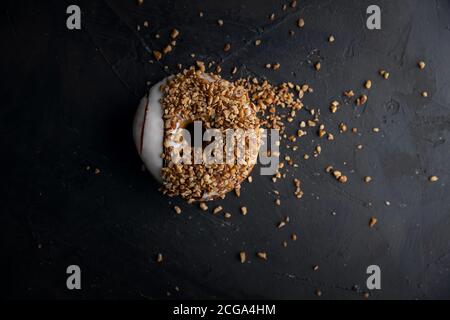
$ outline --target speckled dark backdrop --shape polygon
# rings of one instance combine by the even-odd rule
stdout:
[[[72,1],[82,8],[82,31],[68,31],[65,27],[67,1],[6,1],[1,10],[2,70],[0,125],[2,148],[0,220],[2,297],[13,298],[242,298],[315,299],[314,290],[320,288],[324,298],[362,299],[362,293],[351,289],[355,285],[364,291],[367,265],[378,264],[382,271],[382,290],[371,293],[371,298],[450,298],[450,188],[449,183],[450,133],[450,1],[375,1],[382,8],[382,30],[372,31],[365,28],[366,8],[373,1],[300,1],[297,9],[282,10],[283,1],[198,1],[149,1],[139,8],[134,1]],[[281,207],[275,206],[271,179],[254,174],[253,184],[244,183],[241,198],[231,195],[219,203],[234,215],[228,220],[201,212],[194,206],[162,196],[148,174],[143,172],[131,138],[132,116],[148,81],[154,83],[174,70],[177,63],[189,65],[196,59],[221,61],[224,77],[229,79],[232,66],[239,66],[236,77],[254,75],[275,82],[289,81],[313,85],[315,92],[305,98],[306,105],[322,109],[322,120],[336,136],[335,142],[321,141],[322,156],[304,162],[301,155],[312,152],[319,139],[312,134],[300,140],[298,152],[288,152],[300,166],[275,186],[281,193]],[[328,112],[329,102],[351,88],[360,93],[365,79],[373,79],[368,102],[364,107],[345,106],[334,116]],[[159,63],[150,64],[150,49],[163,47],[173,26],[182,32],[175,50]],[[72,263],[82,268],[82,291],[67,291],[65,268]],[[323,172],[327,164],[339,167],[349,175],[349,183],[341,185]],[[293,196],[292,176],[301,179],[305,196],[299,201]],[[359,128],[360,134],[337,134],[340,121]],[[280,244],[296,231],[300,239],[284,248]],[[266,263],[256,259],[253,253],[264,249],[270,257]],[[236,255],[246,249],[250,262],[241,266]],[[279,72],[264,70],[265,63],[281,62]],[[279,231],[274,225],[288,215],[291,223]],[[390,80],[384,81],[377,73],[380,67],[390,71]],[[297,29],[296,22],[301,15],[307,23],[303,30]],[[137,32],[136,25],[148,19],[150,27]],[[237,213],[240,205],[246,205],[250,213],[244,217]],[[154,255],[160,251],[164,256],[163,264],[154,263]],[[316,73],[310,63],[321,60],[322,70]],[[416,64],[420,58],[427,62],[426,70],[420,71]],[[371,215],[379,219],[372,230],[367,225]],[[432,185],[426,178],[433,173],[441,179]],[[176,204],[183,208],[183,214],[177,216],[171,207]],[[232,42],[232,50],[226,54],[222,49],[225,42]],[[370,185],[361,181],[367,174],[374,178]],[[331,46],[326,40],[331,33],[337,39]],[[266,18],[272,11],[277,15],[273,23]],[[420,97],[421,90],[429,91],[429,99]],[[224,27],[217,27],[217,19],[224,19]],[[372,127],[380,127],[380,134],[371,133]],[[252,44],[258,38],[263,42],[258,48]],[[94,167],[102,171],[96,177]],[[298,118],[308,118],[304,111]],[[154,39],[157,31],[162,39]]]

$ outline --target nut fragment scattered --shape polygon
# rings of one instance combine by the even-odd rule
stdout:
[[[437,182],[439,180],[438,176],[434,175],[432,176],[430,176],[429,179],[430,182]]]
[[[246,252],[242,251],[239,253],[240,261],[242,264],[245,263],[246,259]]]
[[[247,209],[244,205],[242,208],[241,206],[241,214],[245,216],[246,215],[247,215],[248,210]]]
[[[333,43],[335,40],[334,36],[332,35],[331,34],[328,38],[328,42]]]
[[[217,20],[217,24],[220,26],[223,26],[224,22],[222,19],[218,19],[220,20]]]
[[[267,260],[267,253],[265,252],[257,252],[257,256],[261,259],[263,260]]]
[[[291,235],[291,239],[292,241],[296,241],[297,240],[297,236],[295,233]]]
[[[386,71],[382,69],[382,70],[379,71],[379,73],[383,78],[387,80],[388,79],[390,75],[389,72]]]
[[[322,63],[318,62],[317,63],[316,62],[314,66],[317,71],[319,71],[321,68],[321,64]]]
[[[362,95],[358,98],[357,98],[355,103],[356,103],[357,106],[363,105],[367,102],[368,98],[367,95],[364,94]]]
[[[370,89],[372,85],[372,84],[371,80],[367,80],[364,84],[364,86],[366,89]]]
[[[428,92],[426,91],[424,91],[421,93],[422,97],[426,97],[424,98],[428,97]]]
[[[166,54],[172,51],[172,46],[170,45],[167,45],[165,48],[164,46],[163,53]]]
[[[224,47],[224,51],[227,52],[231,49],[231,44],[230,43],[226,43]]]
[[[377,218],[373,217],[371,217],[369,221],[369,227],[374,227],[376,224],[378,220]]]
[[[217,207],[213,209],[213,214],[217,214],[223,210],[223,207],[221,206],[217,206]]]
[[[206,211],[208,210],[208,206],[203,202],[200,202],[199,206],[201,210]]]
[[[161,263],[163,260],[163,255],[160,253],[158,253],[156,257],[156,262]]]
[[[255,40],[255,46],[259,46],[261,44],[261,40],[260,39],[256,39],[258,40]]]
[[[171,32],[170,36],[172,39],[176,39],[179,35],[179,31],[177,29],[173,29]]]
[[[154,58],[158,61],[162,58],[162,53],[160,51],[154,50],[153,53]]]
[[[286,227],[286,222],[284,221],[282,221],[278,223],[277,226],[278,229],[283,228],[285,225]]]
[[[364,182],[368,183],[372,181],[372,178],[369,176],[365,176],[364,178]]]
[[[297,26],[301,28],[303,28],[305,24],[305,22],[303,18],[300,18],[297,23]]]
[[[418,66],[420,69],[424,69],[426,65],[424,61],[420,61],[418,62]]]
[[[174,206],[174,209],[177,214],[181,214],[182,211],[180,207],[178,206]]]

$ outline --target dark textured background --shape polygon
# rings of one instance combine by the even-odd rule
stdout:
[[[2,68],[0,131],[2,144],[1,205],[0,219],[2,296],[9,298],[269,298],[286,299],[315,298],[314,289],[321,288],[324,298],[362,299],[362,293],[351,289],[356,284],[364,291],[367,265],[378,264],[382,271],[382,290],[372,293],[370,298],[450,298],[450,202],[449,197],[450,81],[450,1],[376,1],[382,9],[382,31],[370,31],[365,28],[366,8],[372,1],[299,1],[299,8],[282,11],[283,1],[199,1],[149,1],[139,8],[134,1],[72,1],[82,8],[82,31],[69,31],[65,27],[67,1],[8,1],[1,8]],[[175,70],[176,63],[192,64],[191,52],[197,59],[222,61],[224,78],[235,64],[240,68],[236,77],[254,75],[274,82],[289,81],[311,84],[316,91],[305,99],[306,105],[322,108],[322,120],[336,136],[335,142],[321,141],[323,152],[319,159],[301,160],[303,153],[311,153],[318,140],[313,134],[301,139],[298,152],[288,152],[300,166],[275,186],[282,194],[280,207],[274,207],[273,182],[254,171],[254,184],[244,183],[241,199],[231,195],[219,203],[234,215],[230,221],[201,212],[194,206],[162,196],[148,174],[143,172],[131,138],[132,117],[148,81],[154,83]],[[347,106],[332,116],[328,111],[328,103],[350,87],[359,93],[366,78],[374,82],[365,107]],[[182,32],[175,50],[159,63],[149,64],[151,49],[163,47],[173,26]],[[76,292],[65,289],[66,267],[72,263],[82,266],[82,290]],[[340,168],[349,175],[349,183],[341,186],[322,170],[330,164]],[[293,197],[292,176],[301,178],[305,195],[300,201]],[[339,122],[358,127],[361,135],[336,133]],[[236,254],[246,249],[250,262],[241,266]],[[268,252],[268,262],[258,261],[253,254],[260,249]],[[281,244],[294,231],[300,236],[285,249]],[[265,63],[281,62],[279,72],[264,70]],[[287,215],[292,222],[279,231],[274,225]],[[390,70],[391,78],[384,82],[376,72],[381,68]],[[237,213],[240,205],[246,205],[250,212],[245,218]],[[153,261],[156,253],[163,252],[165,261],[160,265]],[[295,26],[300,15],[307,21],[303,31]],[[322,70],[315,73],[310,62],[322,61]],[[367,223],[372,215],[380,220],[371,230]],[[151,23],[149,29],[135,30],[145,19]],[[423,72],[415,65],[420,58],[428,63]],[[441,179],[432,185],[426,178],[433,173]],[[176,203],[184,209],[178,217],[171,208]],[[225,42],[232,42],[232,50],[225,54],[222,49]],[[373,182],[367,185],[361,178],[371,174]],[[332,33],[337,40],[331,45],[325,40]],[[429,91],[429,99],[420,98],[421,90]],[[272,11],[277,15],[273,23],[266,18]],[[257,37],[263,41],[259,48],[252,44]],[[225,25],[220,29],[215,20],[224,19]],[[382,129],[378,135],[371,132],[373,126]],[[292,38],[287,34],[291,28],[297,33]],[[307,119],[307,112],[302,112],[298,119]],[[357,151],[355,145],[364,144],[364,150]],[[93,168],[99,168],[102,174],[95,176]],[[320,271],[312,271],[312,265],[320,265]],[[162,39],[154,39],[157,31]]]

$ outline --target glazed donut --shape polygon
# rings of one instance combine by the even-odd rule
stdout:
[[[206,201],[225,196],[226,193],[234,189],[239,189],[242,181],[247,178],[255,164],[261,142],[260,125],[255,106],[251,102],[244,87],[223,79],[219,76],[191,68],[155,84],[141,101],[135,115],[133,127],[134,140],[141,158],[149,172],[162,184],[162,192],[170,196],[180,196],[189,201]],[[213,129],[224,136],[223,140],[228,144],[215,150],[225,153],[230,152],[235,161],[227,162],[223,156],[217,157],[225,161],[212,163],[180,162],[174,161],[173,154],[180,149],[181,145],[179,132],[196,121],[201,121],[204,130]],[[235,133],[231,141],[226,138],[229,132]],[[187,158],[194,160],[194,148]],[[234,148],[241,141],[243,149]]]

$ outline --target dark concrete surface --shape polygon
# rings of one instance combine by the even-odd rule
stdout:
[[[361,299],[365,289],[367,265],[378,264],[382,272],[382,289],[370,292],[373,299],[413,299],[450,298],[450,189],[449,185],[450,135],[450,1],[376,1],[382,10],[382,30],[369,31],[365,26],[367,1],[300,1],[297,9],[282,10],[283,1],[149,1],[139,7],[132,1],[7,1],[1,10],[2,70],[0,129],[2,148],[0,219],[2,298],[127,298],[149,299],[172,298],[239,298],[316,299],[315,288],[322,289],[322,299]],[[319,159],[302,160],[303,153],[311,153],[319,139],[311,134],[299,142],[298,152],[286,151],[300,166],[289,171],[288,178],[275,184],[255,171],[252,184],[244,183],[241,198],[231,195],[217,202],[234,215],[228,220],[198,211],[197,207],[161,195],[147,173],[143,172],[131,138],[132,116],[149,80],[152,84],[176,70],[177,62],[187,66],[197,59],[221,62],[224,78],[231,78],[229,70],[238,65],[237,77],[256,76],[277,83],[285,81],[311,84],[315,91],[304,99],[306,105],[322,109],[322,120],[337,138],[333,142],[321,141],[323,152]],[[374,84],[364,107],[345,106],[335,116],[328,113],[328,103],[349,88],[361,93],[363,82],[370,78]],[[150,64],[150,50],[164,46],[173,26],[182,32],[175,50],[159,63]],[[67,4],[78,4],[82,10],[82,31],[69,31],[65,26]],[[75,263],[82,269],[82,291],[66,290],[66,268]],[[328,164],[338,167],[349,175],[349,183],[341,186],[323,171]],[[292,177],[300,177],[305,195],[300,201],[293,196]],[[340,121],[359,129],[359,134],[337,134]],[[237,255],[240,250],[248,251],[249,263],[240,265]],[[259,261],[253,254],[260,250],[268,251],[268,262]],[[265,63],[280,62],[279,72],[265,70]],[[377,73],[380,67],[390,71],[390,80],[382,80]],[[275,225],[288,215],[291,223],[279,231]],[[281,206],[275,207],[273,189],[281,191]],[[307,25],[300,31],[296,26],[297,18],[304,17]],[[237,212],[240,205],[248,206],[249,214],[244,217]],[[316,73],[310,63],[321,60],[322,70]],[[373,215],[379,219],[376,227],[368,228],[368,222]],[[420,71],[416,64],[421,58],[427,62],[426,70]],[[164,254],[163,264],[153,262],[158,251]],[[183,214],[177,216],[171,207],[176,204],[183,208]],[[232,42],[232,50],[226,54],[222,49],[225,42]],[[427,181],[431,174],[441,178],[434,184]],[[299,235],[296,243],[288,240],[293,231]],[[369,185],[362,181],[367,174],[374,178]],[[135,29],[147,19],[151,27]],[[337,40],[331,45],[326,40],[331,33]],[[426,100],[419,95],[425,89],[430,95]],[[254,47],[254,39],[262,39],[262,46]],[[224,19],[224,27],[217,27],[217,19]],[[272,22],[267,18],[273,11],[277,18]],[[380,134],[372,133],[372,127],[380,127]],[[280,244],[288,239],[287,249]],[[162,39],[153,37],[158,31]],[[308,118],[303,111],[299,118]]]

